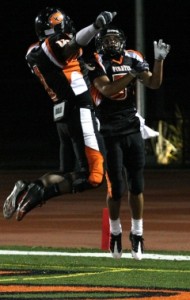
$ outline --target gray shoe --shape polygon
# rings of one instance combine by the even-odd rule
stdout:
[[[3,214],[4,218],[9,219],[11,218],[17,209],[18,205],[18,203],[17,202],[22,193],[27,190],[28,184],[25,182],[21,180],[20,180],[16,182],[12,192],[11,193],[7,198],[4,203],[3,208]]]

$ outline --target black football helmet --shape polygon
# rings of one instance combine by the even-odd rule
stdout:
[[[125,48],[126,46],[126,38],[124,32],[120,29],[116,27],[112,26],[110,26],[105,29],[103,29],[96,35],[95,39],[95,43],[96,51],[99,53],[111,55],[111,56],[120,55]]]
[[[65,14],[61,9],[49,7],[46,7],[45,9],[40,12],[37,16],[35,20],[35,30],[38,37],[40,41],[43,41],[48,36],[60,31],[61,32],[69,34],[74,35],[76,32],[73,21],[70,18],[70,17]]]

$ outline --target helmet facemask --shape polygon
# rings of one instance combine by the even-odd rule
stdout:
[[[116,28],[110,28],[102,30],[98,35],[97,35],[95,40],[96,46],[96,51],[99,53],[108,54],[106,55],[115,56],[121,55],[125,47],[125,37],[124,33],[120,30]]]
[[[105,53],[109,54],[115,56],[113,55],[121,54],[121,53],[123,49],[123,45],[121,39],[116,35],[106,35],[102,40],[102,48],[104,52]]]

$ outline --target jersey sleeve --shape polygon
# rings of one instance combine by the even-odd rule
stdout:
[[[69,62],[74,59],[76,59],[82,55],[82,50],[76,43],[72,42],[70,38],[66,35],[60,35],[56,34],[49,37],[42,43],[42,47],[44,51],[51,61],[56,65],[61,68],[62,68]]]

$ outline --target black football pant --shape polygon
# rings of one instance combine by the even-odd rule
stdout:
[[[118,200],[122,197],[127,187],[132,194],[137,195],[143,191],[144,187],[144,178],[143,174],[145,162],[144,145],[144,140],[143,140],[140,132],[134,134],[112,137],[104,137],[105,142],[106,150],[108,172],[108,176],[111,184],[112,194],[113,199]]]

